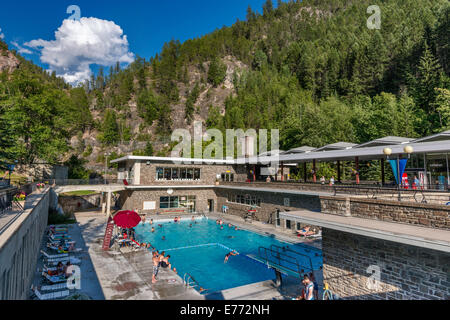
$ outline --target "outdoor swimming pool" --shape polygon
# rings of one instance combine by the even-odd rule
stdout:
[[[303,261],[301,256],[296,256],[299,264],[306,267],[312,263],[314,270],[318,270],[322,265],[322,258],[320,250],[300,244],[293,244],[279,241],[273,237],[265,236],[245,230],[236,230],[225,225],[223,230],[213,221],[203,217],[192,222],[189,218],[176,224],[172,221],[163,221],[138,225],[135,230],[137,241],[150,243],[160,252],[165,251],[171,258],[172,267],[176,267],[178,273],[182,278],[187,272],[198,282],[199,286],[207,289],[209,293],[276,278],[275,273],[264,264],[254,259],[258,254],[259,247],[271,248],[271,246],[282,247],[286,246],[304,255]],[[238,251],[240,255],[230,257],[228,263],[224,264],[224,256],[232,250]],[[155,227],[155,233],[151,232],[151,227]],[[164,235],[165,240],[161,240]]]

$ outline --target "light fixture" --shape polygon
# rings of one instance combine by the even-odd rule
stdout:
[[[174,193],[174,190],[172,189],[168,189],[167,192],[170,196],[171,195]]]
[[[383,152],[386,156],[390,156],[392,153],[392,149],[390,148],[384,148]]]
[[[414,151],[413,147],[411,146],[407,146],[404,148],[404,152],[408,154],[412,154]]]

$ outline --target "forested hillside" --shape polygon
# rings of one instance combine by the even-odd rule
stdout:
[[[279,2],[276,10],[270,0],[264,5],[263,14],[257,14],[249,7],[246,21],[237,21],[232,27],[225,27],[203,37],[183,42],[173,41],[166,43],[158,55],[150,58],[138,58],[124,70],[118,64],[108,70],[102,69],[82,86],[73,88],[54,75],[50,75],[17,55],[21,65],[15,70],[4,71],[0,80],[0,135],[11,136],[11,140],[1,138],[1,157],[14,157],[27,164],[37,158],[51,161],[66,160],[72,153],[78,156],[71,161],[101,166],[106,151],[113,153],[111,159],[123,154],[164,155],[171,151],[170,134],[173,129],[191,127],[194,120],[203,121],[208,128],[280,128],[281,148],[286,149],[303,145],[318,146],[339,141],[358,143],[389,135],[417,137],[450,128],[449,2],[445,0],[388,0],[376,2],[365,0],[314,0]],[[374,4],[380,5],[381,13],[381,30],[367,29],[367,7]],[[3,43],[0,51],[7,52]]]

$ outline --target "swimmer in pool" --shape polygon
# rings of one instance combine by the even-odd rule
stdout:
[[[155,232],[155,228],[153,226],[151,232],[154,233]]]
[[[230,252],[225,256],[224,263],[227,263],[230,256],[236,256],[240,254],[235,251],[231,251],[233,252]]]

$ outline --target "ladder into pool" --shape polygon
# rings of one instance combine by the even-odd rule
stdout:
[[[185,273],[183,277],[183,282],[186,287],[189,288],[197,289],[198,288],[200,292],[200,289],[203,289],[203,290],[199,293],[203,294],[208,293],[208,290],[202,288],[199,284],[189,273]]]
[[[281,286],[282,282],[281,274],[301,278],[305,273],[314,271],[311,257],[293,250],[290,250],[274,245],[269,248],[261,247],[258,248],[258,256],[252,255],[247,256],[264,264],[269,268],[274,269],[277,277],[277,286]],[[299,264],[299,258],[303,258],[300,261],[306,258],[308,265]]]

